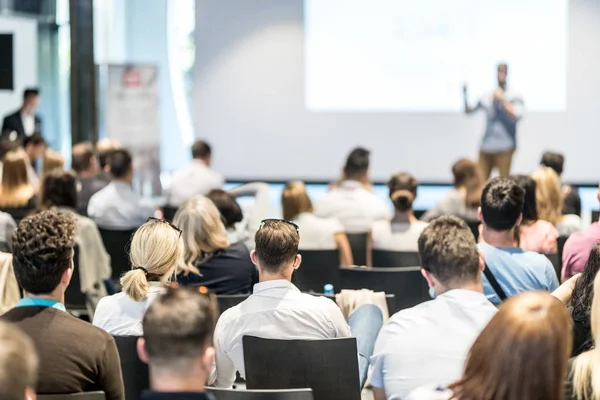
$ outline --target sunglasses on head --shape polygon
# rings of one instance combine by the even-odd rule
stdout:
[[[261,221],[260,227],[259,229],[263,227],[265,223],[277,221],[279,222],[283,222],[293,226],[298,233],[299,233],[300,228],[299,227],[297,224],[291,221],[283,219],[279,219],[271,218],[269,219],[265,219]]]
[[[171,222],[164,219],[161,219],[153,217],[149,217],[147,221],[148,222],[166,223],[167,224],[177,232],[179,232],[178,233],[180,237],[182,233],[182,230],[173,224]]]

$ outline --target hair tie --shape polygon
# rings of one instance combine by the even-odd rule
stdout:
[[[404,189],[400,189],[393,191],[391,196],[392,201],[394,201],[400,197],[406,197],[410,203],[411,202],[414,201],[415,197],[414,195],[411,191]]]
[[[139,266],[137,267],[135,267],[134,270],[141,270],[145,273],[146,277],[148,274],[148,270],[146,268]]]

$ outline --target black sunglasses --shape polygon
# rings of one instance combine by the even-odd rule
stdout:
[[[154,222],[165,223],[167,224],[176,231],[178,232],[179,236],[181,236],[182,232],[182,230],[173,224],[171,222],[164,219],[161,219],[153,217],[149,217],[147,221],[148,222]]]
[[[260,227],[259,229],[263,227],[265,223],[271,222],[275,221],[282,222],[292,225],[299,234],[300,227],[297,224],[291,221],[283,219],[269,218],[271,219],[265,219],[261,221]]]

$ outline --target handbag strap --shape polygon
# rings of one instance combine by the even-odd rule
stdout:
[[[487,264],[485,264],[484,274],[488,280],[490,284],[502,302],[503,301],[507,298],[506,294],[502,288],[499,284],[491,270],[489,268]]]

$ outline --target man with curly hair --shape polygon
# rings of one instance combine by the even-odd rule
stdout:
[[[124,400],[124,392],[119,357],[114,339],[107,333],[67,313],[64,304],[64,294],[73,274],[74,241],[76,232],[76,222],[70,214],[54,210],[50,210],[25,218],[13,235],[13,264],[16,278],[23,291],[24,296],[13,309],[2,316],[3,320],[14,323],[32,338],[40,358],[38,393],[51,394],[104,391],[107,400]]]

